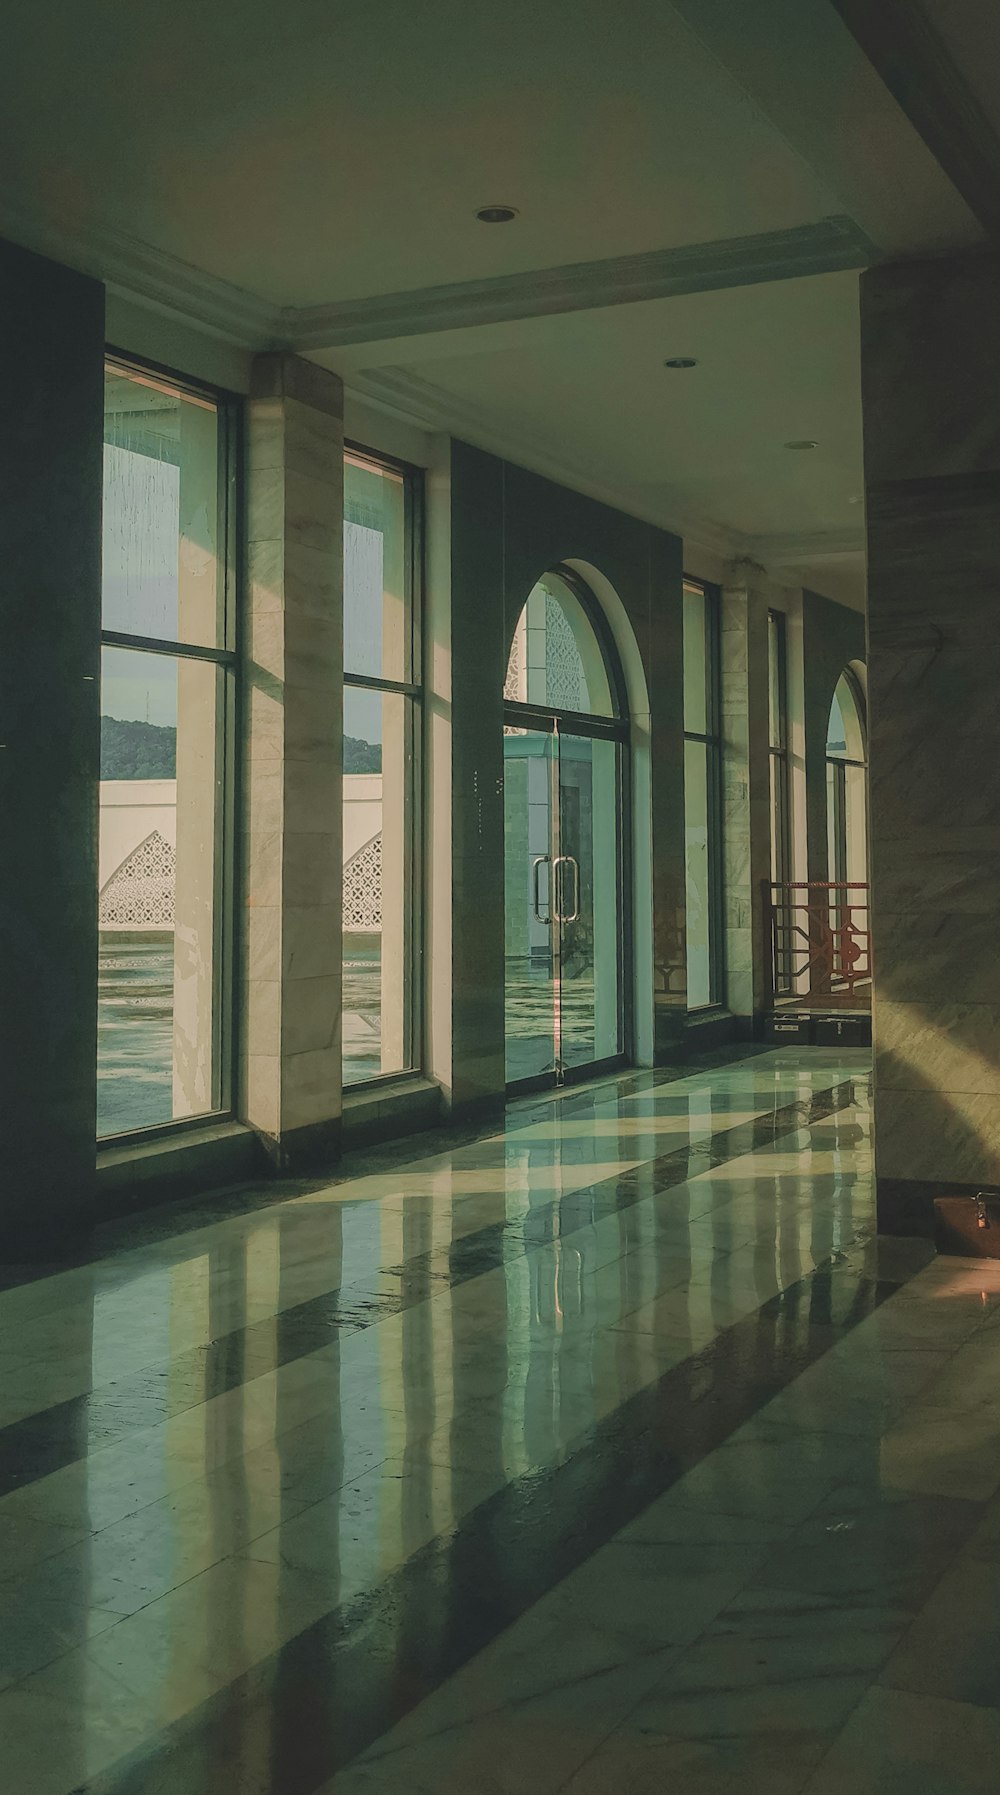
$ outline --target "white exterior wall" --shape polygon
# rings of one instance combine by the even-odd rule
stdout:
[[[101,781],[100,788],[99,884],[102,890],[127,857],[154,832],[158,832],[172,849],[176,849],[176,782],[172,780],[124,781]],[[382,828],[382,778],[381,774],[345,775],[343,853],[345,866]]]

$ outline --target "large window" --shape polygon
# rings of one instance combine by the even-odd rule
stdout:
[[[792,878],[789,797],[787,667],[786,621],[783,614],[772,610],[768,614],[768,656],[771,878],[774,883],[788,882]]]
[[[141,368],[111,360],[105,378],[99,917],[98,1131],[104,1137],[221,1111],[229,1103],[230,906],[224,898],[231,857],[231,766],[235,665],[229,412],[215,397]]]
[[[687,972],[688,1009],[702,1008],[721,1001],[723,978],[722,856],[721,823],[721,761],[718,634],[718,595],[715,590],[685,581],[683,652],[684,692],[684,772]]]
[[[345,1085],[402,1072],[419,1064],[416,962],[419,936],[417,771],[421,730],[421,695],[417,631],[419,548],[419,476],[413,471],[350,448],[345,458],[344,544],[343,1009],[343,1074]]]

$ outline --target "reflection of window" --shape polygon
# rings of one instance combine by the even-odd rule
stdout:
[[[829,877],[832,882],[867,883],[867,827],[866,758],[863,698],[851,674],[845,673],[840,677],[832,700],[826,749],[828,854]]]
[[[791,880],[791,858],[788,751],[786,619],[781,612],[768,611],[768,661],[771,879],[776,883]]]
[[[343,878],[343,1074],[345,1085],[404,1071],[418,1064],[415,974],[418,919],[415,767],[420,733],[421,692],[418,671],[416,586],[418,477],[414,471],[351,448],[345,456],[344,550]]]
[[[229,918],[221,901],[230,801],[228,778],[235,665],[226,518],[229,415],[215,397],[134,366],[109,361],[105,379],[99,915],[98,1133],[104,1136],[220,1111],[228,1100],[223,1025],[227,1004]]]
[[[723,969],[722,868],[721,847],[721,761],[718,632],[718,595],[715,590],[685,581],[683,657],[684,687],[684,776],[688,1009],[703,1007],[721,1001]]]

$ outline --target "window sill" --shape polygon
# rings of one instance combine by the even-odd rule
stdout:
[[[342,1116],[342,1140],[345,1147],[370,1144],[391,1139],[435,1125],[444,1117],[443,1093],[439,1085],[421,1075],[403,1075],[389,1084],[356,1087],[344,1093]]]

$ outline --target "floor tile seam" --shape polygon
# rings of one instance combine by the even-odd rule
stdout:
[[[444,1287],[441,1292],[433,1291],[415,1302],[402,1301],[398,1308],[390,1310],[385,1316],[373,1317],[370,1321],[351,1324],[338,1331],[342,1333],[351,1333],[363,1331],[368,1327],[377,1325],[382,1320],[411,1308],[419,1306],[423,1302],[432,1301],[464,1283],[475,1281],[477,1277],[485,1275],[486,1271],[496,1269],[496,1267],[489,1267],[481,1271],[472,1271],[467,1275],[459,1275],[451,1279],[441,1280]],[[74,1397],[33,1410],[24,1416],[0,1429],[0,1443],[9,1428],[18,1428],[24,1424],[51,1413],[51,1409],[78,1402],[113,1389],[119,1380],[114,1377],[102,1385],[93,1387],[88,1391],[80,1393],[79,1397]],[[217,1341],[208,1341],[199,1346],[188,1348],[186,1352],[193,1354],[230,1341],[234,1342],[234,1350],[247,1339],[249,1328],[241,1328],[219,1337]],[[250,1328],[255,1327],[265,1327],[280,1317],[291,1318],[297,1308],[303,1308],[308,1304],[325,1300],[326,1293],[321,1293],[317,1297],[306,1299],[306,1304],[291,1304],[287,1309],[275,1311],[274,1316],[262,1317],[258,1322],[250,1324]],[[147,1365],[133,1368],[124,1375],[138,1379],[144,1374],[148,1377],[158,1370],[169,1369],[170,1365],[177,1363],[173,1354],[169,1360],[152,1361]],[[610,1184],[618,1182],[618,1174],[606,1181],[602,1181],[592,1187],[582,1186],[580,1190],[569,1193],[571,1198],[588,1194],[592,1190],[596,1194],[600,1191],[602,1182],[605,1188]],[[653,1191],[637,1198],[635,1203],[621,1206],[607,1213],[616,1213],[620,1214],[632,1209],[647,1196],[651,1197],[663,1191]],[[523,1252],[515,1251],[502,1263],[506,1263],[528,1257],[531,1252],[541,1248],[530,1248]],[[563,1198],[559,1197],[553,1199],[551,1204],[547,1205],[545,1211],[539,1210],[532,1213],[552,1213]],[[282,1360],[281,1364],[295,1363],[300,1358],[309,1358],[309,1354],[294,1355],[286,1360]],[[250,1379],[228,1385],[227,1390],[242,1387],[257,1380]],[[737,1124],[733,1130],[719,1130],[720,1134],[732,1134],[745,1127],[745,1124]],[[187,1412],[187,1408],[202,1406],[201,1402],[196,1402],[172,1413],[177,1414]],[[835,1086],[820,1095],[828,1095],[843,1087]],[[281,1368],[277,1364],[259,1375],[269,1375],[269,1370]],[[681,1152],[687,1153],[688,1149],[678,1149],[677,1164]],[[704,1174],[697,1174],[689,1181],[694,1182]],[[721,1160],[716,1164],[726,1164],[728,1160]],[[653,1165],[656,1161],[648,1161],[644,1164]],[[737,1152],[733,1157],[742,1157],[741,1153]],[[367,1293],[357,1291],[359,1296]],[[673,1159],[674,1155],[664,1156]],[[330,1340],[337,1338],[335,1333]],[[570,1239],[572,1235],[561,1238]],[[356,1290],[358,1287],[348,1286]]]

